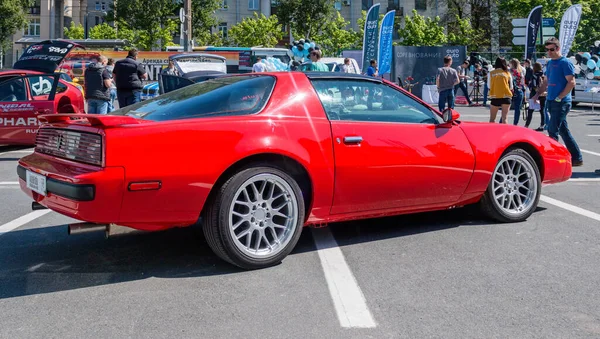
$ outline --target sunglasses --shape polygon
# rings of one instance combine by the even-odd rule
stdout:
[[[545,48],[546,52],[547,51],[553,52],[556,51],[556,48]]]

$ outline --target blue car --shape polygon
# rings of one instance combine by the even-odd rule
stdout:
[[[159,95],[159,84],[158,82],[154,82],[145,85],[142,90],[141,100],[146,100],[151,99]]]

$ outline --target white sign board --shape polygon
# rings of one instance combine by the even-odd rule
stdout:
[[[517,18],[512,20],[512,26],[515,27],[526,27],[527,25],[527,18]]]
[[[513,36],[517,37],[518,36],[525,36],[526,34],[526,27],[516,27],[518,28],[513,28],[512,32]],[[556,29],[553,27],[543,27],[543,35],[546,36],[554,36],[556,33]]]
[[[523,47],[526,43],[525,38],[524,36],[516,36],[518,37],[514,37],[512,41],[513,45],[523,45]],[[543,42],[544,41],[551,37],[552,36],[544,36],[543,38]]]

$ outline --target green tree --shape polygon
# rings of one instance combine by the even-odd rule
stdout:
[[[175,1],[169,0],[119,0],[111,5],[111,9],[105,18],[108,20],[117,20],[119,30],[123,26],[134,31],[133,45],[142,50],[148,50],[157,47],[162,49],[168,45],[172,44],[172,36],[179,28],[179,20],[172,19],[177,15],[180,4]]]
[[[65,38],[70,39],[84,39],[84,29],[82,25],[81,24],[77,25],[73,22],[72,21],[69,28],[65,27],[64,28],[64,34]]]
[[[276,13],[283,25],[291,24],[295,36],[309,38],[314,34],[318,34],[328,22],[335,19],[335,10],[334,6],[335,0],[314,0],[310,1],[302,0],[277,0],[276,5]]]
[[[351,48],[356,42],[356,32],[348,28],[349,22],[344,19],[340,13],[337,10],[334,19],[327,22],[318,34],[314,35],[314,39],[321,49],[325,56],[339,56],[342,50]]]
[[[89,38],[92,39],[116,39],[116,35],[115,28],[106,23],[102,23],[102,24],[92,27],[89,32]]]
[[[17,31],[26,27],[28,23],[26,12],[27,8],[31,6],[33,2],[32,0],[2,0],[0,3],[0,53],[10,45],[12,35],[16,33]]]
[[[466,45],[469,51],[476,50],[480,46],[488,46],[490,41],[489,37],[483,29],[476,29],[472,27],[470,19],[462,19],[456,16],[456,21],[449,25],[448,30],[448,43],[454,45]]]
[[[126,23],[118,23],[116,27],[111,26],[107,23],[102,23],[91,28],[89,32],[89,38],[94,39],[120,39],[125,40],[130,43],[134,41],[134,32],[128,27]]]
[[[279,21],[276,15],[272,15],[268,18],[263,14],[259,15],[255,12],[253,18],[246,18],[241,22],[231,27],[228,34],[234,43],[239,46],[250,47],[254,46],[273,47],[283,38],[282,26]]]
[[[223,41],[220,35],[212,32],[213,28],[219,24],[215,13],[221,6],[222,0],[192,0],[192,27],[194,40],[196,46],[209,45],[217,46],[222,45]]]
[[[447,37],[444,32],[444,28],[440,23],[440,17],[430,18],[425,18],[419,14],[414,9],[412,17],[408,16],[405,17],[405,22],[404,27],[398,30],[399,36],[402,40],[399,45],[408,46],[439,46],[445,44],[447,41]]]
[[[582,5],[582,15],[578,30],[571,49],[573,51],[587,51],[589,46],[596,40],[600,39],[600,22],[598,15],[600,11],[600,1],[596,1],[550,0],[501,0],[499,7],[499,11],[507,14],[502,16],[504,23],[503,27],[510,27],[510,18],[526,18],[531,10],[535,7],[541,5],[543,6],[542,11],[543,17],[550,17],[555,19],[556,23],[557,37],[560,30],[559,24],[565,11],[572,5],[579,3]],[[512,35],[506,34],[508,39],[502,41],[507,44],[511,44]]]

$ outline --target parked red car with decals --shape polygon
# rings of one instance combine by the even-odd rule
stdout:
[[[80,89],[71,83],[61,79],[60,73],[54,73],[59,65],[72,48],[82,46],[65,41],[49,40],[30,46],[15,64],[13,69],[0,71],[0,145],[33,145],[35,141],[39,115],[57,113],[84,113],[84,98]]]
[[[543,184],[566,181],[571,176],[571,159],[566,147],[542,134],[519,126],[459,121],[456,110],[439,112],[394,84],[375,78],[352,74],[283,72],[227,76],[191,85],[143,102],[129,106],[106,116],[80,115],[73,121],[69,115],[46,115],[37,137],[35,153],[21,159],[18,168],[21,189],[34,200],[34,208],[47,208],[85,222],[69,225],[70,232],[108,228],[115,224],[143,230],[159,230],[201,223],[209,245],[224,260],[247,269],[260,268],[278,263],[294,248],[304,225],[322,225],[332,222],[447,209],[477,203],[491,218],[505,223],[526,220],[536,209]]]

